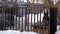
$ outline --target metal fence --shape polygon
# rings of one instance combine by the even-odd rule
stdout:
[[[0,7],[0,30],[10,30],[8,29],[14,30],[27,31],[33,31],[44,34],[48,34],[49,30],[49,19],[50,15],[49,17],[49,11],[45,11],[43,7],[29,7],[24,6],[20,7],[12,8]]]

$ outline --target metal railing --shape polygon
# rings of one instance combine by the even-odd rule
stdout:
[[[49,29],[49,21],[48,17],[49,19],[48,13],[50,12],[45,13],[44,8],[42,7],[37,7],[39,6],[32,8],[34,7],[18,7],[11,9],[13,8],[2,8],[4,7],[0,8],[0,20],[1,20],[0,24],[1,22],[0,26],[0,30],[10,30],[8,29],[14,30],[27,31],[33,31],[41,33],[42,31],[42,34],[48,33]]]

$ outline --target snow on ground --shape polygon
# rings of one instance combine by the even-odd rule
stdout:
[[[56,34],[60,34],[60,30],[59,30],[54,33]]]
[[[25,34],[38,34],[38,33],[30,31],[30,32],[23,31],[22,33]]]
[[[0,31],[0,34],[39,34],[35,32],[28,32],[24,31],[22,32],[14,30],[8,30],[4,31]]]
[[[19,34],[21,32],[13,30],[8,30],[6,31],[0,31],[0,34]]]
[[[60,30],[60,25],[57,25],[57,31]]]
[[[28,19],[29,19],[29,31],[31,29],[31,22],[32,22],[32,26],[34,24],[34,20],[35,20],[35,23],[39,22],[40,21],[40,18],[41,18],[41,21],[43,21],[43,16],[44,16],[44,13],[41,13],[41,17],[40,17],[40,13],[38,15],[37,14],[27,14],[27,17],[28,17],[28,15],[29,15],[29,18]],[[17,17],[17,23],[19,23],[20,22],[20,26],[22,27],[21,25],[23,25],[23,28],[25,28],[25,15],[23,15],[23,17]],[[14,16],[14,21],[16,21],[16,16]],[[37,19],[39,20],[37,21]],[[34,15],[36,15],[34,16]],[[37,17],[37,16],[39,16]],[[23,20],[22,19],[23,18]],[[31,18],[33,18],[31,19]],[[19,20],[21,20],[19,21]],[[31,21],[32,20],[32,21]],[[23,23],[23,24],[22,24]]]
[[[55,34],[60,34],[60,25],[57,25],[57,32],[56,30]]]

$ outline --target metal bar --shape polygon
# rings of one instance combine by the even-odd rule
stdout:
[[[32,30],[32,8],[31,10],[31,32]]]
[[[34,18],[32,18],[32,25],[35,24],[35,5],[34,5],[34,0],[32,0],[32,6],[31,7],[32,7],[32,15]],[[34,15],[34,16],[33,16]],[[33,21],[34,20],[34,21]],[[33,27],[32,28],[33,28]],[[33,29],[32,29],[33,30]]]
[[[4,30],[6,30],[6,24],[5,19],[4,8],[1,9],[4,11],[2,11],[3,23],[1,24],[4,24]]]
[[[20,8],[18,8],[18,12],[19,20],[18,26],[19,24],[19,31],[20,29]]]
[[[26,31],[26,27],[27,19],[27,8],[26,6],[25,13],[25,29]]]
[[[17,31],[17,16],[16,16],[16,20],[15,25]],[[15,15],[16,15],[16,11],[15,10],[17,9],[15,7],[14,11],[15,11]]]
[[[37,23],[38,27],[38,34],[40,32],[39,27],[40,29],[39,22],[39,6],[36,8],[38,8],[37,17],[37,21],[38,25]]]
[[[57,8],[50,8],[50,34],[55,34],[56,30],[57,30],[56,25],[57,27]]]
[[[39,27],[38,20],[38,5],[37,8],[37,33],[38,31],[38,25]]]
[[[2,26],[4,25],[3,22],[3,7],[2,10],[2,14],[1,12],[2,17],[1,15],[2,19],[1,18],[2,22],[1,25],[2,23],[1,27],[1,31],[2,30],[4,29],[2,28],[6,26]]]
[[[50,10],[48,16],[49,14],[49,22],[48,20],[49,25],[48,30],[48,34],[50,34]]]
[[[23,31],[23,23],[24,25],[23,20],[23,16],[22,18],[22,30],[20,31]],[[23,15],[23,7],[22,9],[22,17]]]
[[[3,8],[3,12],[4,16],[3,14],[4,18],[3,21],[5,21],[4,23],[6,23],[5,19],[6,18],[5,14],[5,10],[7,9]],[[5,25],[9,26],[6,24],[5,24]]]
[[[13,12],[12,18],[13,16],[13,20],[12,23],[13,21],[13,26],[12,27],[14,31],[14,24],[15,26],[14,21],[14,14],[15,16],[14,11],[15,13],[14,9],[11,10],[13,11],[12,14]]]
[[[12,24],[12,10],[13,9],[8,8],[7,9],[8,20],[10,23],[10,29],[12,29],[11,22]],[[10,15],[9,13],[9,9],[10,9]]]
[[[28,8],[28,25],[27,23],[28,27],[28,32],[29,30],[29,26],[30,28],[29,23],[29,16],[30,12],[29,14],[30,10]]]
[[[10,19],[11,25],[11,29],[15,30],[14,29],[14,28],[13,24],[12,26],[14,19],[12,14],[15,14],[13,13],[13,9],[11,9],[11,20]],[[9,15],[10,15],[10,14],[9,13]]]
[[[7,22],[5,20],[5,15],[4,11],[5,13],[4,9],[5,8],[3,8],[4,20],[2,20],[6,22],[5,23],[5,30],[6,28],[8,25],[7,23],[6,25]]]
[[[41,7],[39,7],[39,11],[40,17],[40,26],[39,24],[40,28],[39,31],[40,29],[40,33],[42,33],[42,28],[40,27],[42,27],[41,23],[42,25],[41,18],[41,13],[44,11],[41,11]]]

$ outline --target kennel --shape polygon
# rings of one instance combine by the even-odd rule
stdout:
[[[54,9],[49,9],[49,10],[47,10],[45,8],[46,5],[43,4],[39,4],[39,3],[35,4],[34,3],[29,3],[29,2],[28,3],[21,4],[22,5],[14,4],[14,6],[12,8],[7,5],[4,6],[0,6],[0,20],[1,20],[1,26],[0,26],[0,30],[10,30],[11,29],[11,30],[20,30],[22,32],[22,31],[34,31],[34,32],[42,33],[42,34],[50,34],[52,29],[55,29],[56,32],[56,27],[53,27],[56,26],[57,20],[56,18],[57,18],[57,15],[56,14],[58,13],[56,12],[57,10],[56,11]],[[54,11],[53,13],[52,11]],[[53,17],[55,17],[54,19]],[[52,28],[51,26],[53,26]],[[54,15],[56,15],[54,16]],[[53,20],[51,21],[51,20]],[[52,22],[52,21],[54,21]],[[52,31],[54,33],[53,31]],[[34,1],[33,1],[34,2]],[[54,13],[55,12],[55,13]],[[53,18],[53,19],[52,18]],[[56,21],[55,21],[56,20]],[[50,22],[51,22],[51,23]],[[2,27],[2,28],[1,27]]]

